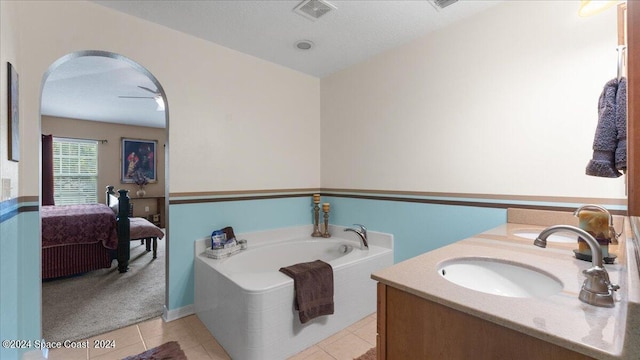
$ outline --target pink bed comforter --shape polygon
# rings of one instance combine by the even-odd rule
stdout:
[[[116,216],[110,208],[104,204],[87,204],[81,205],[43,206],[41,211],[42,221],[42,247],[44,248],[74,244],[89,244],[98,242],[102,242],[105,247],[111,249],[116,249],[118,245],[117,228]]]

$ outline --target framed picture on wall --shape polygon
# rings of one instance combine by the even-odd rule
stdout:
[[[12,64],[8,62],[8,132],[8,159],[12,161],[18,162],[20,157],[19,134],[19,91],[18,74]]]
[[[121,138],[121,183],[137,183],[142,175],[150,183],[157,183],[157,162],[156,160],[157,140],[148,140]]]

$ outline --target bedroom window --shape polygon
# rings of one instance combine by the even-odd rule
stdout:
[[[55,205],[62,205],[97,203],[98,156],[98,152],[97,141],[76,139],[60,138],[53,138],[54,193]]]

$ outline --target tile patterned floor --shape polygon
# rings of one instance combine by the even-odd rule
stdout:
[[[204,325],[194,314],[171,322],[165,323],[161,318],[157,318],[90,338],[88,344],[93,344],[96,339],[115,341],[115,347],[111,349],[57,349],[49,352],[49,360],[115,360],[140,353],[170,341],[177,341],[189,360],[213,360],[230,359],[229,355],[209,332]],[[293,356],[288,360],[350,360],[364,353],[375,346],[376,334],[376,313],[364,318],[345,329],[331,336]]]

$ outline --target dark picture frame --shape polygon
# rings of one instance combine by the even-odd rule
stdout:
[[[7,69],[8,87],[8,147],[8,160],[18,162],[20,158],[20,145],[19,122],[19,88],[18,73],[12,65],[11,63],[7,63],[8,65]]]
[[[150,140],[121,138],[121,183],[135,183],[135,174],[140,173],[145,176],[149,183],[153,183],[157,182],[157,140]]]

